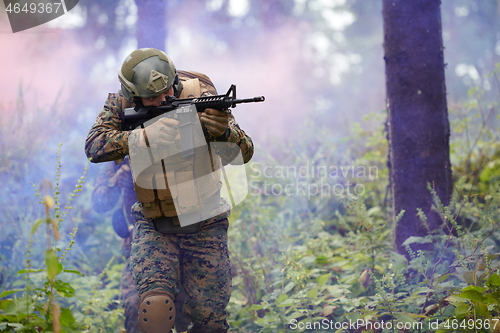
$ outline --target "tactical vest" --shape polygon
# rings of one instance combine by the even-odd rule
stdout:
[[[139,175],[141,185],[147,184],[146,188],[138,186],[136,181],[134,185],[138,200],[142,203],[144,216],[150,220],[164,216],[171,217],[198,211],[203,207],[203,203],[218,192],[222,188],[221,177],[221,160],[219,156],[212,152],[209,145],[196,148],[194,157],[185,160],[179,154],[150,166]],[[197,72],[177,71],[183,87],[179,98],[186,98],[199,97],[206,92],[216,95],[217,93],[213,84],[207,76]],[[177,186],[169,188],[167,178],[176,180]],[[130,103],[123,101],[121,108],[130,107]],[[179,136],[176,140],[176,145],[180,148]],[[165,189],[158,189],[165,186]]]

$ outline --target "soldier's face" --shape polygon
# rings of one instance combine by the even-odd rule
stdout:
[[[172,86],[171,88],[164,93],[159,95],[155,97],[149,98],[143,98],[141,97],[142,104],[145,106],[161,106],[161,102],[164,101],[165,101],[166,96],[173,96],[174,94],[174,90]]]

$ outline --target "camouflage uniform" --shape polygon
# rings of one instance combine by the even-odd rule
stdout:
[[[192,324],[188,332],[227,332],[228,328],[225,309],[229,300],[231,291],[231,282],[230,265],[227,245],[228,209],[227,202],[221,200],[218,208],[221,213],[204,222],[200,232],[189,234],[164,234],[156,231],[152,221],[144,218],[141,205],[138,201],[131,209],[135,219],[134,236],[131,253],[133,276],[140,295],[157,290],[167,292],[175,300],[180,284],[185,288],[186,296],[184,310],[191,318]],[[121,131],[120,111],[122,112],[123,95],[119,92],[109,96],[95,123],[88,134],[85,149],[92,162],[100,162],[118,160],[129,154],[128,139],[131,132]],[[240,147],[244,163],[248,162],[253,154],[253,142],[240,128],[231,114],[230,116],[228,141],[236,144]],[[229,155],[233,155],[235,150],[220,148],[215,151],[224,160],[232,160]],[[215,141],[212,137],[206,136],[207,141]]]

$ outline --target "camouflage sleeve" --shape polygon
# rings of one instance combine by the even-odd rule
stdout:
[[[128,144],[129,132],[121,130],[121,120],[120,116],[121,108],[120,93],[111,93],[88,134],[85,145],[85,150],[87,157],[91,158],[91,162],[96,163],[108,161],[118,160],[129,154]]]
[[[230,114],[229,122],[228,126],[230,131],[227,141],[235,144],[239,146],[243,159],[243,163],[249,162],[253,155],[254,151],[254,146],[252,140],[239,126],[234,118],[233,114]],[[237,156],[238,152],[233,149],[228,145],[219,145],[215,144],[216,152],[224,160],[228,161],[232,161]],[[211,141],[214,141],[213,137]]]

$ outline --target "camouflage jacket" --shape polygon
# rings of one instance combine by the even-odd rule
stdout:
[[[91,162],[95,163],[120,160],[129,154],[128,139],[133,131],[122,131],[120,113],[122,113],[122,101],[126,101],[120,90],[118,93],[110,93],[101,111],[97,117],[96,121],[90,130],[86,139],[85,150],[87,157],[91,158]],[[240,148],[244,163],[248,162],[252,157],[254,149],[253,143],[251,139],[239,126],[231,113],[229,123],[230,134],[227,141],[237,144]],[[216,149],[216,153],[224,160],[231,161],[234,156],[234,150],[226,150],[222,149]],[[215,141],[214,138],[207,136],[207,141]]]

